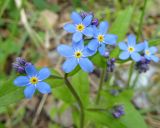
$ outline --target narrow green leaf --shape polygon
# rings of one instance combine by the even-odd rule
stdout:
[[[78,71],[80,72],[76,74],[72,77],[72,84],[76,91],[79,95],[82,101],[85,106],[88,105],[89,101],[89,84],[88,77],[88,73],[85,72],[81,70],[82,71]]]

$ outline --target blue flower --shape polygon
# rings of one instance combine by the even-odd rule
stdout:
[[[141,57],[141,56],[138,52],[142,51],[144,48],[144,43],[142,43],[136,44],[136,38],[135,36],[131,34],[131,35],[128,36],[128,44],[126,44],[123,42],[119,43],[119,48],[124,51],[120,53],[119,57],[120,59],[125,60],[129,58],[130,56],[134,61],[138,62],[136,61],[140,61]]]
[[[93,31],[91,26],[90,28],[90,26],[92,19],[93,16],[91,15],[87,15],[83,20],[81,16],[79,16],[81,15],[75,12],[73,12],[72,11],[71,18],[73,21],[73,23],[71,23],[64,25],[64,28],[67,32],[74,33],[72,39],[73,42],[78,42],[82,40],[83,36],[83,34],[87,36],[92,37],[93,35]]]
[[[96,52],[91,51],[86,47],[84,47],[83,42],[83,41],[76,43],[75,44],[74,42],[72,47],[70,47],[66,45],[60,45],[57,49],[60,55],[61,55],[67,58],[67,59],[64,63],[62,67],[63,71],[67,73],[68,73],[75,69],[75,67],[79,64],[82,69],[87,72],[92,72],[94,68],[93,64],[92,63],[88,58],[88,57],[93,55]]]
[[[155,47],[150,47],[148,46],[148,42],[146,41],[144,41],[145,45],[144,54],[145,54],[145,58],[149,60],[153,60],[154,62],[158,62],[159,60],[159,59],[156,55],[155,57],[155,53],[159,50]]]
[[[42,68],[38,73],[36,70],[34,66],[32,65],[30,65],[25,67],[25,70],[27,74],[27,76],[21,76],[17,77],[14,81],[14,84],[17,86],[26,86],[25,91],[24,89],[24,94],[26,98],[32,98],[33,94],[34,94],[36,89],[43,94],[46,94],[51,92],[51,89],[49,85],[45,82],[42,81],[50,76],[50,72],[48,68]]]
[[[112,34],[106,34],[106,33],[108,29],[108,22],[101,22],[99,26],[99,29],[97,29],[94,25],[93,28],[93,39],[89,42],[88,47],[90,50],[97,51],[97,47],[101,55],[104,55],[105,53],[105,45],[108,44],[112,45],[116,44],[117,36],[116,36]]]

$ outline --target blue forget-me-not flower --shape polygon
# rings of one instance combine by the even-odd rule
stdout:
[[[88,47],[90,50],[97,51],[98,48],[98,52],[99,51],[101,55],[104,55],[106,51],[105,46],[107,44],[111,45],[115,45],[116,44],[117,36],[112,34],[106,34],[107,31],[109,26],[108,23],[109,22],[101,22],[99,26],[99,29],[96,28],[98,27],[93,26],[93,39],[89,42]]]
[[[81,41],[83,39],[83,35],[85,35],[91,37],[93,36],[93,31],[91,25],[90,27],[92,20],[93,16],[92,15],[88,15],[83,19],[80,14],[79,14],[76,12],[72,12],[71,17],[71,18],[73,21],[73,23],[69,23],[65,25],[64,24],[64,29],[68,32],[73,33],[72,41],[76,43],[77,42]]]
[[[66,45],[60,45],[57,50],[58,50],[59,54],[67,58],[67,59],[64,63],[62,67],[63,71],[67,73],[72,72],[70,71],[74,70],[77,65],[81,65],[80,66],[84,71],[88,72],[92,72],[94,68],[93,64],[92,63],[88,58],[88,57],[93,55],[96,52],[90,51],[86,46],[85,48],[82,40],[81,41],[77,43],[72,43],[72,45],[74,46],[70,47]]]
[[[24,94],[26,98],[32,98],[33,94],[35,93],[36,89],[43,94],[46,94],[51,92],[51,89],[49,85],[45,82],[42,81],[50,76],[50,72],[48,68],[43,68],[38,72],[37,72],[35,67],[32,65],[28,65],[30,66],[26,66],[25,69],[27,76],[21,76],[17,77],[14,81],[14,84],[17,86],[26,86],[25,91],[24,89]]]
[[[142,43],[136,44],[136,38],[135,36],[131,34],[131,35],[128,36],[128,42],[127,44],[123,42],[121,42],[119,43],[119,47],[122,51],[123,50],[120,54],[119,57],[120,59],[125,60],[129,58],[130,57],[135,61],[137,62],[140,61],[141,57],[142,56],[138,53],[141,52],[144,48],[144,43]]]
[[[144,41],[145,46],[144,53],[146,55],[144,55],[146,59],[151,60],[155,61],[153,62],[158,62],[159,60],[159,59],[156,55],[155,57],[155,53],[159,50],[157,48],[153,46],[151,47],[148,46],[148,42],[146,41]]]

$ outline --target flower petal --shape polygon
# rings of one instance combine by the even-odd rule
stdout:
[[[150,47],[149,49],[152,54],[156,53],[158,50],[156,47]]]
[[[71,17],[71,18],[75,24],[81,23],[82,21],[82,19],[80,15],[76,12],[72,12]]]
[[[57,50],[59,54],[65,57],[69,57],[73,56],[74,52],[73,48],[66,45],[62,45],[58,46]]]
[[[26,98],[31,99],[33,95],[35,92],[36,87],[33,85],[29,85],[25,88],[24,93]]]
[[[104,21],[105,22],[101,22],[99,26],[99,28],[100,32],[105,33],[107,32],[108,28],[109,27],[108,22]]]
[[[131,33],[128,37],[128,45],[131,46],[135,46],[136,42],[136,37],[132,34]]]
[[[130,55],[128,51],[124,51],[120,53],[119,57],[121,60],[125,60],[129,58]]]
[[[42,81],[43,80],[49,77],[51,74],[50,70],[46,67],[44,68],[43,68],[39,71],[38,75],[38,79]]]
[[[139,52],[143,50],[144,50],[145,46],[145,44],[144,43],[140,43],[136,45],[135,48],[136,51]]]
[[[93,28],[91,27],[87,27],[87,29],[86,27],[82,33],[86,36],[92,37],[93,35]]]
[[[159,63],[159,58],[156,56],[155,55],[151,55],[150,57],[153,61],[157,63],[158,61]]]
[[[68,31],[66,32],[74,33],[76,30],[75,26],[72,24],[67,24],[65,25],[64,26],[64,30]]]
[[[89,16],[86,16],[82,22],[86,27],[90,25],[93,17],[92,15],[87,15]]]
[[[88,47],[90,50],[97,51],[97,49],[99,45],[98,41],[96,40],[98,39],[94,39],[90,41],[88,45]]]
[[[131,58],[135,61],[137,62],[141,60],[141,57],[139,53],[135,52],[134,51],[131,55]]]
[[[78,32],[74,33],[72,38],[73,42],[78,42],[82,40],[82,33],[81,32]]]
[[[28,84],[29,82],[29,81],[28,77],[24,76],[20,76],[18,77],[14,80],[14,84],[17,86],[24,86]]]
[[[143,42],[145,45],[145,49],[148,49],[148,42],[146,40]]]
[[[73,42],[72,45],[74,50],[77,50],[75,49],[80,50],[84,49],[84,43],[83,38],[81,41],[77,42]]]
[[[112,34],[105,34],[105,42],[106,44],[115,45],[116,44],[117,36]]]
[[[62,68],[65,73],[69,73],[70,72],[76,67],[78,63],[76,58],[72,57],[74,58],[68,58],[64,63],[62,67]]]
[[[29,65],[25,67],[25,70],[28,76],[33,76],[37,75],[37,73],[36,69],[34,65]]]
[[[94,68],[94,66],[91,61],[87,58],[81,58],[79,61],[80,66],[84,71],[89,72],[93,72]]]
[[[51,92],[51,89],[49,85],[45,82],[39,82],[36,87],[37,87],[37,88],[39,91],[40,92],[43,94],[47,94]]]
[[[101,44],[101,45],[98,49],[99,52],[103,57],[106,51],[105,44]]]
[[[82,52],[83,52],[83,57],[86,57],[94,55],[96,52],[96,51],[91,50],[86,46]]]
[[[121,42],[118,44],[120,49],[123,50],[127,50],[128,49],[127,45],[123,42]]]

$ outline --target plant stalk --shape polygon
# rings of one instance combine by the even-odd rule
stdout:
[[[75,90],[72,85],[69,81],[67,77],[67,75],[66,73],[64,77],[65,83],[66,85],[74,97],[77,101],[78,104],[80,108],[80,128],[84,128],[84,118],[85,116],[83,104],[79,96]]]

